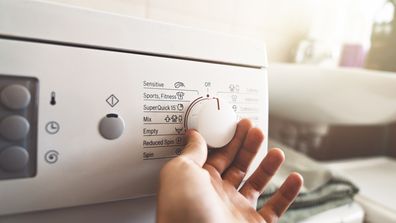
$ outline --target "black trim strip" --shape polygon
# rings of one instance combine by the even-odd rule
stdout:
[[[192,58],[187,58],[179,56],[175,56],[163,54],[151,53],[124,49],[118,48],[108,47],[92,45],[76,43],[72,43],[60,41],[52,40],[46,40],[28,37],[23,37],[15,36],[0,34],[0,39],[31,42],[36,43],[56,45],[71,47],[83,48],[96,50],[100,50],[116,52],[123,53],[134,54],[148,56],[152,56],[166,58],[191,61],[199,62],[216,64],[243,67],[259,69],[263,67],[250,65],[241,64],[226,62],[214,61],[202,59]]]

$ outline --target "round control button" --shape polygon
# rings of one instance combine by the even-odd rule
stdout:
[[[2,120],[0,124],[0,133],[5,139],[14,141],[23,139],[28,134],[30,127],[29,123],[24,117],[17,115],[12,115]]]
[[[106,116],[102,118],[99,124],[99,131],[102,136],[107,139],[111,140],[119,138],[122,134],[124,130],[125,126],[123,119],[118,115],[116,114],[107,114]]]
[[[1,100],[4,105],[9,108],[12,109],[16,110],[25,108],[30,102],[31,98],[31,96],[29,90],[25,87],[21,85],[15,84],[14,85],[10,85],[3,89],[1,93]]]
[[[8,171],[17,171],[21,170],[25,168],[29,160],[29,154],[24,148],[17,146],[12,146],[7,148],[0,153],[0,167],[5,170]]]
[[[215,148],[219,148],[224,146],[230,142],[233,137],[235,133],[238,120],[236,115],[234,111],[230,105],[224,102],[218,98],[206,98],[208,99],[203,99],[192,105],[187,115],[187,128],[194,128],[203,136],[207,143],[209,147]]]

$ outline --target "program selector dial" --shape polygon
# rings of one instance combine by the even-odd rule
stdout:
[[[185,122],[185,126],[187,129],[192,128],[196,130],[203,136],[207,143],[209,147],[215,148],[219,148],[224,146],[230,142],[234,135],[236,130],[238,119],[234,111],[230,105],[220,98],[201,97],[193,101],[188,108],[186,114]]]

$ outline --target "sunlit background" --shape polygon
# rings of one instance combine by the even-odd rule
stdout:
[[[268,52],[270,61],[283,62],[302,61],[306,62],[307,58],[303,58],[297,50],[303,48],[308,42],[313,41],[318,44],[317,54],[324,54],[318,57],[332,56],[331,60],[324,60],[320,63],[338,65],[343,45],[360,45],[367,51],[370,47],[370,41],[373,30],[373,24],[390,23],[393,18],[394,6],[385,0],[301,0],[297,1],[285,0],[202,0],[198,1],[188,0],[91,0],[51,0],[57,2],[66,3],[89,8],[145,18],[166,22],[223,32],[247,36],[254,38],[267,44]],[[312,59],[319,63],[320,58]],[[388,29],[381,32],[389,32]]]

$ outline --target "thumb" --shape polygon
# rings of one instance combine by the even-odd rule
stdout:
[[[188,129],[186,133],[187,144],[183,150],[181,154],[181,156],[182,156],[191,160],[195,162],[198,166],[202,167],[206,161],[208,152],[206,143],[202,136],[196,131],[192,129]]]

